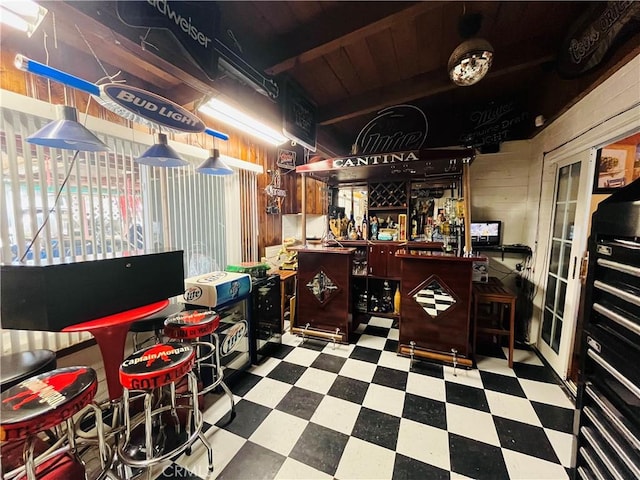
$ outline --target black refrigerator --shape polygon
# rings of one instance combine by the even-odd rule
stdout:
[[[280,348],[282,332],[281,323],[281,284],[279,275],[275,274],[260,278],[252,278],[252,307],[250,329],[250,351],[252,364],[258,364]]]
[[[575,428],[577,440],[574,454],[576,479],[625,479],[640,478],[640,179],[631,184],[619,190],[601,203],[592,218],[592,228],[589,240],[589,266],[585,296],[586,300]]]

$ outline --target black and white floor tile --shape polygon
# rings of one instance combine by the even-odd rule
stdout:
[[[571,433],[574,404],[532,350],[516,350],[513,369],[508,368],[505,352],[499,347],[477,357],[477,369],[455,369],[422,361],[411,364],[410,359],[396,355],[398,331],[388,319],[373,317],[356,331],[357,343],[336,346],[311,339],[302,344],[300,338],[284,334],[281,352],[241,375],[231,386],[237,405],[237,417],[225,426],[229,405],[227,399],[209,395],[210,406],[204,412],[206,435],[214,450],[214,473],[208,474],[206,452],[197,441],[191,455],[182,455],[163,469],[158,478],[229,479],[545,479],[568,479],[573,437]]]

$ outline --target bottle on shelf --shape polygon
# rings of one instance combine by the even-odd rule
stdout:
[[[391,312],[394,308],[390,285],[388,281],[384,281],[383,286],[382,307],[383,305],[382,312]]]
[[[398,315],[400,312],[400,308],[401,296],[399,288],[399,283],[398,283],[394,297],[394,314]]]
[[[363,240],[367,240],[368,238],[368,230],[367,213],[365,212],[363,216],[362,227],[362,231],[361,236]]]
[[[371,239],[373,240],[377,240],[378,236],[378,221],[376,216],[374,215],[371,219],[371,225],[370,223],[371,231]]]

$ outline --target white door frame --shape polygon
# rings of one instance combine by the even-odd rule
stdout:
[[[596,150],[590,148],[579,152],[553,159],[553,163],[556,168],[554,192],[551,206],[555,206],[558,186],[557,182],[559,169],[570,164],[581,163],[580,170],[579,185],[574,222],[574,229],[569,261],[569,266],[560,344],[557,354],[542,338],[544,319],[545,299],[543,295],[541,306],[542,312],[541,316],[538,343],[538,350],[553,369],[564,381],[567,377],[568,367],[572,355],[576,329],[581,286],[579,275],[580,263],[582,257],[587,248],[588,229]],[[544,281],[544,288],[546,292],[548,278],[555,216],[551,215],[551,225],[547,240],[547,252],[545,260]]]

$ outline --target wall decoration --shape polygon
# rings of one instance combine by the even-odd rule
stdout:
[[[283,169],[288,170],[294,170],[296,166],[296,152],[294,151],[282,149],[278,149],[277,166]]]
[[[633,145],[619,143],[615,143],[599,149],[597,153],[593,193],[610,193],[629,184],[640,177],[640,143]]]
[[[557,67],[559,74],[567,78],[574,78],[582,75],[599,66],[602,62],[627,35],[631,35],[638,26],[640,18],[640,2],[627,0],[623,1],[591,2],[586,8],[584,14],[577,19],[568,33],[565,39],[557,61]]]
[[[283,104],[283,132],[287,137],[301,145],[312,152],[316,152],[317,124],[317,108],[307,96],[303,89],[289,80],[285,85]]]
[[[419,150],[424,144],[428,131],[428,124],[426,116],[420,108],[410,105],[396,105],[378,111],[376,117],[366,124],[359,133],[355,142],[356,153],[362,155],[368,155],[409,150]]]

